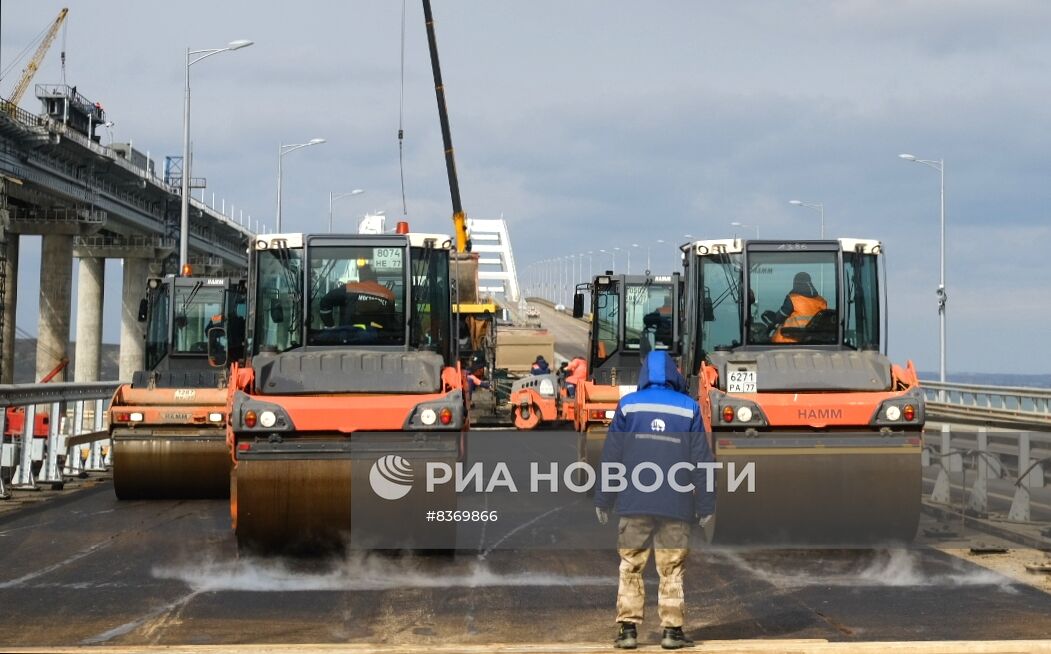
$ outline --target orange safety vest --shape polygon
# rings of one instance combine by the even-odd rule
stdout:
[[[775,332],[771,339],[772,343],[796,343],[797,339],[782,334],[782,328],[799,328],[806,327],[819,312],[827,309],[827,303],[821,296],[809,297],[795,293],[790,293],[789,298],[793,306],[792,313]]]
[[[587,362],[582,358],[579,357],[572,360],[567,366],[568,375],[566,379],[566,383],[571,384],[579,384],[584,382],[587,376]]]
[[[346,284],[346,290],[349,292],[370,296],[387,302],[393,304],[395,300],[394,293],[388,288],[374,281],[368,281],[350,282]]]

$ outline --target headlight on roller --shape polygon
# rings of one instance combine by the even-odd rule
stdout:
[[[420,419],[422,423],[429,426],[434,424],[437,419],[437,413],[432,409],[428,408],[421,411],[420,415]]]
[[[900,419],[901,415],[901,409],[895,405],[891,405],[887,407],[885,413],[886,419],[892,421],[896,421]]]
[[[746,406],[740,406],[737,411],[737,419],[741,422],[748,422],[752,419],[753,415],[752,409]]]
[[[550,379],[543,379],[540,383],[538,389],[541,396],[548,397],[553,397],[555,393],[554,385],[552,383]]]
[[[262,427],[267,428],[273,427],[276,423],[276,414],[271,411],[262,411],[259,415],[259,423]]]

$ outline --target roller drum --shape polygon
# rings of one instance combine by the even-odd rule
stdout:
[[[430,510],[456,510],[455,484],[440,484],[430,493],[426,493],[426,461],[441,461],[453,466],[456,459],[455,451],[439,456],[393,450],[388,452],[410,461],[412,468],[411,490],[404,496],[391,500],[378,496],[369,483],[373,465],[383,455],[302,457],[289,453],[270,457],[239,454],[235,477],[235,529],[239,550],[256,553],[312,554],[320,551],[348,549],[405,549],[450,550],[455,547],[455,522],[425,522],[425,513]]]
[[[918,526],[922,493],[920,447],[910,446],[876,448],[818,447],[795,450],[772,448],[722,449],[717,456],[723,467],[718,474],[717,509],[710,534],[714,543],[725,545],[802,546],[871,546],[884,543],[913,541]],[[729,492],[731,463],[739,477],[748,463],[754,463],[755,493],[748,493],[744,482],[733,492]]]
[[[113,434],[113,477],[115,493],[120,500],[149,499],[219,499],[228,497],[230,488],[231,457],[224,432],[213,435],[197,435],[144,433],[140,430],[133,434]]]

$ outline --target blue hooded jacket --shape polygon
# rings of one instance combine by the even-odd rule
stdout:
[[[618,492],[603,491],[600,483],[594,497],[595,506],[608,510],[613,507],[621,516],[646,515],[689,521],[698,516],[712,515],[715,509],[715,494],[707,491],[708,470],[695,467],[698,462],[710,462],[714,460],[706,435],[706,429],[697,403],[686,394],[687,384],[666,352],[653,351],[648,354],[641,367],[638,390],[621,398],[608,432],[602,455],[602,464],[620,463],[625,466],[626,487]],[[663,484],[648,493],[632,484],[632,471],[641,464],[661,468]],[[673,488],[668,479],[668,474],[674,464],[691,464],[692,468],[676,469],[674,480],[680,488],[692,483],[695,490],[685,491]],[[639,475],[639,486],[648,487],[656,482],[656,470],[641,469]]]

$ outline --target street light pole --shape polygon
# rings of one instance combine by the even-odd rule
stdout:
[[[277,234],[282,232],[282,180],[283,176],[282,165],[283,156],[298,149],[325,143],[325,139],[321,138],[315,138],[305,143],[295,144],[279,144],[278,168],[277,191],[277,206],[275,230]]]
[[[759,237],[759,227],[756,225],[750,225],[735,221],[730,223],[733,226],[745,228],[750,228],[755,230],[755,238],[758,239]]]
[[[187,47],[184,92],[183,139],[183,149],[181,191],[179,270],[181,275],[186,275],[188,266],[189,210],[189,184],[191,172],[190,147],[190,67],[208,57],[223,52],[235,50],[250,46],[254,43],[249,40],[236,40],[229,43],[227,47],[201,50],[191,50]],[[190,58],[195,55],[200,55],[195,58]]]
[[[946,227],[945,214],[945,170],[944,159],[934,160],[919,159],[910,154],[900,154],[899,158],[904,160],[922,164],[939,171],[940,179],[940,279],[939,286],[936,292],[938,299],[940,352],[939,367],[939,380],[943,385],[946,381],[946,349],[947,345],[946,328],[947,295],[945,284],[945,231]],[[939,395],[940,400],[944,402],[944,390],[940,390]]]
[[[651,250],[652,244],[647,244],[647,271],[652,272],[651,261]],[[661,239],[657,239],[656,244],[663,244],[665,240]]]
[[[796,200],[790,200],[789,204],[796,206],[814,209],[818,210],[820,214],[820,238],[825,239],[825,230],[824,207],[822,202],[811,202]]]
[[[334,193],[329,191],[329,227],[328,231],[331,235],[333,231],[333,202],[346,197],[363,194],[365,190],[359,189],[355,189],[349,192],[332,194]]]

